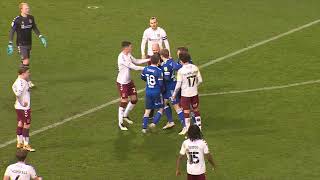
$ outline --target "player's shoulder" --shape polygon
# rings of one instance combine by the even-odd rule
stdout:
[[[18,20],[22,17],[19,15],[13,18],[13,22]]]
[[[150,32],[151,32],[152,28],[150,27],[149,27],[145,29],[144,33],[146,34]]]
[[[162,27],[158,27],[158,31],[162,32],[166,32],[165,31]]]

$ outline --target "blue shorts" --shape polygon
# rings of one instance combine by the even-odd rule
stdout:
[[[164,104],[163,106],[163,100],[161,94],[146,94],[145,99],[145,109],[156,109],[163,108]]]
[[[173,90],[167,89],[163,94],[163,98],[166,99],[170,99],[170,97],[172,97],[174,90],[173,88]],[[173,105],[178,104],[179,104],[180,100],[180,93],[178,93],[175,100],[173,101],[170,100]]]

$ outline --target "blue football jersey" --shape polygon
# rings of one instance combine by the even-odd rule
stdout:
[[[175,71],[176,71],[181,68],[180,67],[179,64],[172,59],[170,59],[163,63],[162,68],[164,75],[164,83],[167,91],[167,89],[171,89],[170,90],[173,88],[174,90],[176,83]]]
[[[153,66],[152,65],[150,66],[145,67],[141,74],[141,79],[145,81],[146,81],[146,94],[159,94],[162,92],[163,86],[163,74],[162,70],[159,67]]]

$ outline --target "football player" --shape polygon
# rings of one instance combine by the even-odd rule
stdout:
[[[118,68],[117,85],[120,96],[120,102],[118,112],[118,125],[120,129],[125,131],[128,130],[127,127],[124,126],[123,121],[124,119],[127,123],[132,124],[133,122],[129,117],[129,113],[135,106],[138,100],[136,87],[130,76],[130,71],[133,70],[141,71],[145,68],[141,66],[137,66],[136,64],[141,64],[145,63],[149,61],[149,59],[141,59],[139,60],[134,58],[131,53],[132,53],[132,47],[133,49],[132,43],[127,41],[123,41],[121,45],[122,46],[122,50],[118,57]],[[130,102],[129,100],[130,97]]]
[[[181,175],[180,168],[180,163],[183,158],[183,157],[187,156],[187,179],[190,180],[205,180],[206,178],[206,170],[205,157],[212,166],[212,170],[214,170],[216,166],[216,165],[210,152],[208,146],[206,142],[203,138],[201,131],[199,127],[195,125],[191,125],[188,130],[187,135],[188,139],[184,141],[181,147],[180,153],[176,163],[176,176],[177,176]]]
[[[18,16],[14,18],[11,25],[11,29],[9,35],[9,42],[7,50],[8,55],[12,55],[14,50],[13,43],[13,39],[15,31],[17,35],[16,43],[21,59],[21,66],[29,66],[29,63],[32,44],[32,32],[33,30],[38,37],[39,37],[40,41],[44,46],[45,47],[47,47],[47,42],[45,38],[40,32],[36,24],[35,19],[31,14],[30,16],[30,8],[28,4],[26,3],[20,3],[19,7],[21,12]],[[35,85],[30,81],[27,82],[31,85],[29,86],[32,87]]]

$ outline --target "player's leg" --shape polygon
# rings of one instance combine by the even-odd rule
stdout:
[[[172,111],[170,105],[169,106],[170,100],[166,98],[165,100],[164,98],[164,105],[165,103],[164,111],[167,117],[168,121],[167,124],[161,129],[165,129],[163,130],[171,128],[175,126],[175,123],[173,122]]]
[[[127,89],[127,85],[123,85],[119,83],[117,83],[118,90],[120,94],[120,101],[118,111],[118,125],[120,129],[120,130],[124,130],[124,131],[128,130],[127,127],[124,126],[123,121],[124,112],[127,106],[128,102],[128,96]]]
[[[154,115],[153,119],[153,123],[149,125],[152,127],[153,126],[154,128],[156,124],[157,125],[159,122],[162,116],[164,110],[163,108],[164,104],[163,103],[163,99],[161,95],[160,94],[153,97],[154,101],[154,105],[153,103],[154,108],[152,109],[158,109],[157,113]]]
[[[30,65],[30,58],[31,46],[18,46],[18,51],[20,55],[21,59],[21,66],[24,67],[29,67]],[[28,83],[30,88],[31,86],[31,88],[35,86],[29,78]]]
[[[192,98],[188,97],[185,97],[181,96],[181,105],[183,109],[185,122],[186,127],[187,131],[190,126],[190,107],[191,101],[190,99]]]
[[[145,109],[145,112],[143,118],[142,132],[145,133],[147,132],[148,123],[149,119],[149,114],[150,116],[151,109]]]
[[[36,150],[32,148],[30,144],[29,137],[29,131],[31,123],[31,111],[29,110],[25,110],[24,113],[25,119],[24,117],[23,124],[23,128],[22,132],[24,144],[24,149],[31,152],[35,151]]]
[[[22,133],[23,129],[23,121],[21,117],[25,115],[24,114],[22,110],[16,110],[17,118],[17,127],[16,131],[17,137],[17,148],[23,148],[23,137]]]
[[[198,95],[196,96],[195,96],[191,98],[191,102],[193,110],[195,117],[195,121],[196,125],[200,128],[201,131],[201,119],[199,105],[200,104]]]
[[[128,85],[128,94],[130,97],[130,101],[127,106],[124,112],[123,119],[124,120],[128,123],[131,124],[133,124],[133,121],[129,118],[129,114],[133,109],[137,103],[138,102],[138,98],[136,88],[132,80]]]

